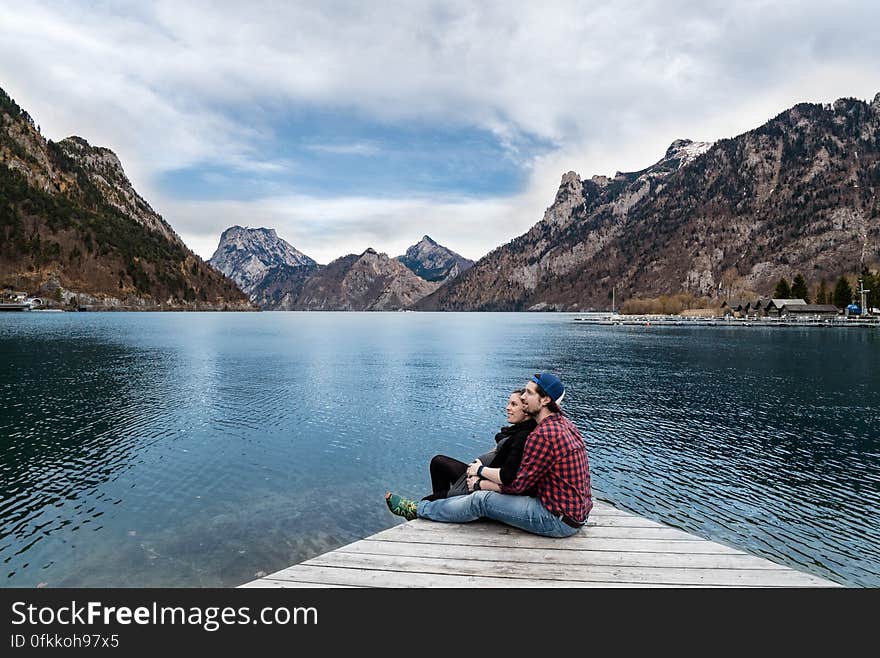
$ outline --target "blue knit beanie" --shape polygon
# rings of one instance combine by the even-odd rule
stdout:
[[[555,403],[560,404],[565,394],[565,387],[558,377],[549,373],[541,373],[533,375],[532,381],[541,387]]]

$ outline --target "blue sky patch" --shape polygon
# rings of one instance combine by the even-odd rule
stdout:
[[[530,159],[549,150],[554,146],[530,135],[519,136],[512,144],[505,145],[491,132],[476,128],[415,121],[386,123],[365,119],[350,113],[314,109],[286,111],[282,118],[274,117],[258,126],[260,110],[234,117],[239,124],[256,128],[260,137],[249,141],[254,155],[246,163],[232,165],[220,162],[209,162],[164,173],[158,181],[163,192],[178,199],[195,200],[250,200],[266,196],[300,194],[327,198],[351,196],[405,197],[434,195],[484,198],[517,193],[526,184]]]

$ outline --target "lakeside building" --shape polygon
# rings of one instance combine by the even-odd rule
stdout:
[[[28,296],[27,292],[14,291],[11,289],[5,289],[0,296],[3,300],[11,302],[20,303],[24,302]]]
[[[810,304],[800,303],[802,304],[784,305],[780,311],[780,317],[790,316],[800,318],[831,318],[839,316],[839,309],[835,306],[831,304]]]
[[[831,304],[808,304],[802,299],[760,298],[753,301],[736,299],[726,300],[722,305],[722,314],[726,317],[743,318],[754,317],[752,318],[769,317],[780,318],[785,317],[806,318],[810,317],[821,318],[835,317],[840,314],[840,309]]]
[[[763,308],[763,315],[771,317],[781,317],[783,308],[788,307],[790,313],[792,307],[800,305],[806,305],[806,302],[802,299],[785,299],[771,298]]]
[[[726,300],[722,305],[722,312],[725,317],[743,317],[748,314],[751,307],[751,302],[744,300]]]
[[[762,297],[757,300],[751,304],[751,311],[754,315],[758,316],[765,315],[767,306],[770,302],[772,298],[764,298]]]

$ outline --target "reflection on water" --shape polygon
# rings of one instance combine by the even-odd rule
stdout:
[[[639,514],[845,584],[880,586],[880,461],[878,457],[880,334],[870,330],[827,330],[585,326],[563,315],[390,313],[142,314],[7,314],[0,317],[0,554],[6,586],[233,586],[394,525],[381,500],[386,487],[418,496],[428,488],[427,461],[437,451],[467,458],[484,451],[502,423],[507,393],[540,368],[557,370],[570,385],[565,408],[582,429],[589,446],[595,494]]]

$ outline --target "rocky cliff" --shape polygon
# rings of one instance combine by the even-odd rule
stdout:
[[[254,299],[266,309],[279,310],[324,310],[387,311],[404,309],[436,289],[439,284],[426,281],[415,274],[398,261],[372,249],[368,249],[360,255],[349,255],[338,259],[308,274],[301,269],[285,266],[274,269],[254,292]]]
[[[31,117],[0,89],[0,285],[45,296],[51,304],[66,307],[162,309],[249,309],[253,308],[234,283],[216,271],[189,250],[171,228],[132,187],[117,156],[108,149],[92,146],[84,139],[74,136],[57,143],[44,139]]]
[[[452,279],[473,265],[472,261],[439,244],[429,237],[425,235],[418,243],[408,248],[405,254],[396,258],[419,277],[431,282],[443,283]]]
[[[211,265],[236,282],[243,291],[250,295],[262,282],[271,269],[281,266],[302,270],[299,274],[305,274],[317,268],[317,262],[300,252],[287,242],[278,237],[274,229],[264,228],[245,228],[234,225],[223,232],[218,247],[209,261]]]
[[[415,304],[418,309],[469,310],[578,310],[609,307],[612,287],[616,289],[618,300],[683,292],[712,297],[735,291],[768,295],[779,278],[801,272],[811,285],[868,267],[876,268],[880,257],[880,93],[871,103],[845,98],[828,105],[798,104],[755,130],[711,144],[677,140],[659,162],[641,171],[582,179],[575,171],[565,174],[554,201],[541,220],[525,234],[494,250],[462,275]]]

